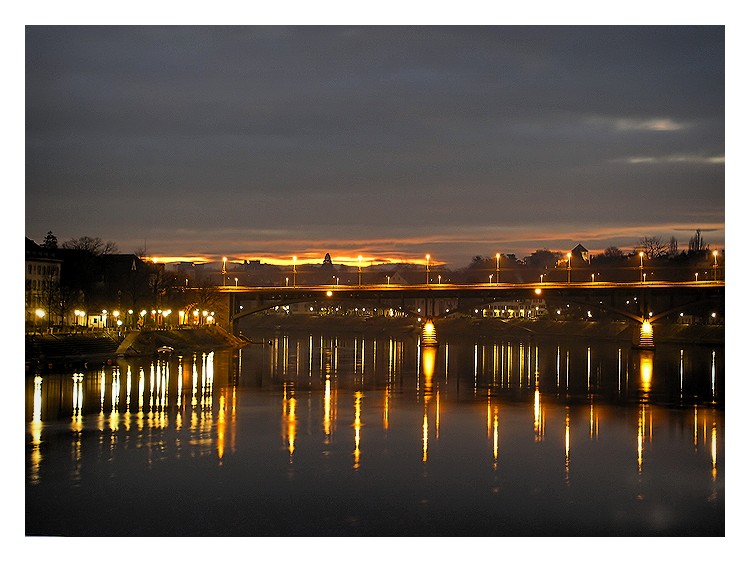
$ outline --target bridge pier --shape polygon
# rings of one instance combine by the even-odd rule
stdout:
[[[420,336],[420,341],[423,346],[433,346],[433,347],[438,345],[437,333],[433,322],[431,319],[427,319],[424,324]]]
[[[641,349],[654,349],[654,342],[653,327],[649,320],[647,319],[641,323],[641,325],[636,327],[637,333],[636,331],[637,342],[634,347]]]

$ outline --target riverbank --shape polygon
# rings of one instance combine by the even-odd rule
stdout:
[[[120,356],[146,356],[154,354],[161,347],[170,347],[177,353],[183,354],[202,350],[236,348],[244,346],[258,334],[273,332],[322,332],[344,335],[360,334],[371,336],[386,333],[395,337],[418,337],[421,329],[420,324],[415,318],[281,316],[264,315],[244,320],[237,336],[217,326],[171,330],[143,330],[126,333],[38,334],[26,336],[26,369],[36,371],[45,369],[85,367],[110,362]],[[633,342],[635,327],[633,323],[613,322],[532,320],[519,319],[508,321],[492,318],[448,318],[436,320],[439,339],[465,337],[550,337]],[[725,332],[723,325],[656,324],[654,328],[655,344],[724,345]]]
[[[243,346],[246,342],[217,326],[170,330],[144,330],[129,332],[97,332],[70,334],[42,334],[26,335],[26,371],[35,371],[62,368],[87,368],[93,365],[111,363],[119,356],[145,356],[155,354],[159,348],[164,346],[171,347],[175,353],[186,353],[205,350],[235,348]]]

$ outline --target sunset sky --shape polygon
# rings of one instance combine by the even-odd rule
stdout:
[[[516,254],[521,258],[537,249],[568,250],[580,243],[596,253],[613,244],[629,252],[643,236],[675,237],[683,249],[697,228],[713,249],[725,247],[725,29],[721,26],[453,26],[30,27],[26,27],[25,235],[40,243],[50,229],[60,241],[88,235],[115,242],[123,253],[145,248],[149,255],[206,259],[321,260],[327,251],[339,262],[361,255],[369,262],[432,259],[458,268],[469,263],[474,255]]]

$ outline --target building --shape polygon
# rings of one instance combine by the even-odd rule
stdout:
[[[61,260],[56,258],[54,251],[40,246],[27,237],[25,241],[25,321],[29,324],[38,326],[43,318],[45,326],[56,322],[59,315],[55,305],[60,287]]]
[[[570,253],[573,260],[583,262],[590,264],[590,260],[589,251],[585,247],[579,244],[574,248],[572,249]]]

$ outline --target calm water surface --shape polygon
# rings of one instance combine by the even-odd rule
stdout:
[[[661,346],[653,352],[638,351],[622,344],[552,339],[444,340],[437,348],[421,346],[414,336],[268,332],[249,334],[257,343],[236,351],[123,361],[94,371],[28,376],[26,395],[26,534],[31,535],[114,536],[343,536],[507,536],[671,535],[718,536],[724,535],[724,348]]]

